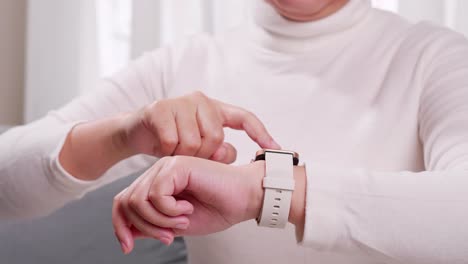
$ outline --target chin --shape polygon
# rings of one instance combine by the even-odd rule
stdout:
[[[286,12],[291,12],[289,13],[305,16],[313,14],[318,12],[331,3],[335,0],[266,0],[271,4],[277,9]]]
[[[282,16],[290,20],[302,22],[308,21],[312,21],[320,17],[320,13],[329,6],[333,4],[339,0],[264,0],[273,6]]]

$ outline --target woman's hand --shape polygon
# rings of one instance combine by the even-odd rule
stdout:
[[[235,161],[236,157],[236,149],[228,143],[224,142],[224,127],[244,130],[250,138],[264,148],[279,148],[262,123],[255,115],[241,108],[226,104],[210,98],[199,92],[195,92],[189,95],[176,98],[158,101],[145,107],[140,111],[128,115],[124,118],[123,127],[121,133],[122,145],[129,149],[132,154],[147,154],[159,157],[178,155],[193,156],[228,163]]]
[[[178,155],[194,156],[225,163],[232,163],[236,158],[236,149],[228,143],[224,142],[224,127],[243,130],[262,148],[280,149],[279,145],[274,141],[260,120],[253,114],[241,108],[226,104],[210,98],[198,92],[189,95],[167,100],[161,100],[145,107],[141,110],[120,115],[105,119],[82,123],[74,127],[67,137],[60,153],[60,161],[65,170],[78,179],[91,181],[97,179],[118,162],[138,154],[146,154],[160,157]]]
[[[115,233],[122,247],[123,253],[129,253],[133,248],[135,238],[142,237],[155,238],[169,245],[177,235],[204,235],[221,231],[241,222],[258,217],[263,201],[264,190],[262,184],[265,171],[265,161],[258,161],[242,166],[234,166],[199,158],[183,156],[162,158],[126,189],[117,195],[114,200],[112,216]],[[304,224],[304,218],[306,175],[304,166],[294,166],[295,189],[292,195],[289,222],[301,228]]]
[[[263,196],[262,182],[264,171],[264,162],[257,162],[244,166],[234,166],[192,157],[178,156],[164,158],[160,160],[130,186],[115,197],[113,209],[113,222],[115,233],[121,244],[124,253],[129,253],[133,248],[134,239],[138,237],[148,237],[160,240],[166,244],[171,244],[175,235],[203,235],[221,231],[243,221],[256,218],[261,208]]]

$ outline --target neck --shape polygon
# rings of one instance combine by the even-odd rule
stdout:
[[[347,4],[350,0],[338,0],[332,1],[314,12],[308,14],[296,12],[291,12],[280,6],[273,0],[268,0],[269,3],[275,8],[278,13],[286,19],[291,21],[298,22],[310,22],[322,19],[331,15],[335,13]]]
[[[371,0],[348,0],[346,1],[336,0],[335,5],[324,8],[320,14],[324,18],[306,22],[294,22],[279,14],[278,10],[272,5],[264,0],[256,0],[255,3],[253,17],[253,26],[250,28],[251,36],[263,46],[276,51],[296,53],[301,52],[310,51],[316,47],[327,45],[332,37],[337,37],[354,28],[364,20],[371,9]],[[316,18],[320,17],[317,12]],[[326,16],[327,13],[333,14]]]

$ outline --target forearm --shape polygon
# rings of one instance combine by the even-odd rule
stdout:
[[[118,162],[130,157],[135,154],[130,151],[125,147],[122,130],[122,120],[123,116],[120,115],[115,117],[79,124],[73,128],[68,135],[60,152],[59,160],[63,168],[71,175],[81,180],[90,181],[97,179]]]
[[[468,171],[459,170],[412,172],[379,172],[363,169],[344,169],[316,165],[308,167],[308,175],[305,228],[303,244],[318,250],[384,258],[382,262],[391,263],[394,259],[404,263],[451,263],[468,260],[468,255],[465,250],[468,239],[468,233],[465,228],[459,228],[461,219],[468,218],[466,191]]]

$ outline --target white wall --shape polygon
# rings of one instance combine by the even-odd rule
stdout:
[[[423,20],[430,21],[437,24],[446,26],[463,34],[468,37],[468,1],[464,0],[399,0],[399,13],[411,21],[418,21]]]
[[[0,90],[0,130],[2,125],[16,125],[21,123],[23,119],[23,106],[24,66],[25,16],[26,18],[26,0],[1,0],[0,3]]]
[[[78,1],[72,0],[28,0],[27,65],[24,121],[28,122],[43,116],[51,109],[59,107],[79,94],[81,90],[90,85],[94,85],[97,73],[96,53],[95,15],[94,0],[82,0]]]
[[[456,9],[457,15],[455,21],[454,20],[455,25],[455,29],[462,33],[467,37],[468,37],[468,14],[467,16],[468,8],[468,1],[464,0],[461,0],[457,1]]]
[[[409,1],[407,0],[399,1],[399,13],[413,21],[430,20],[436,23],[441,24],[445,24],[444,17],[445,5],[447,1],[435,0],[413,0]]]
[[[133,1],[132,28],[131,53],[131,58],[136,58],[140,56],[146,51],[150,51],[161,45],[161,38],[159,30],[161,26],[162,21],[160,16],[156,15],[161,10],[161,1],[146,0]]]

